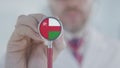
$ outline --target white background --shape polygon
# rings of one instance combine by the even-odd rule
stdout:
[[[10,37],[10,36],[14,29],[14,26],[16,22],[18,16],[22,14],[38,13],[42,12],[42,10],[46,4],[45,0],[0,0],[0,68],[3,68],[3,61],[2,57],[4,57],[7,43]],[[96,9],[94,15],[96,17],[92,18],[95,20],[92,23],[98,30],[99,31],[109,37],[115,38],[116,39],[120,39],[120,0],[96,0],[95,4],[97,5],[94,7],[98,8]]]

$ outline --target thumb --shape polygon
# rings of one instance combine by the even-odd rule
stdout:
[[[53,54],[54,52],[53,56],[55,60],[56,58],[61,51],[66,47],[66,44],[65,43],[63,33],[60,37],[53,42]]]

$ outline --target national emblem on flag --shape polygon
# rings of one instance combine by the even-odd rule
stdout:
[[[53,17],[49,17],[47,18],[46,18],[40,23],[39,28],[40,34],[46,39],[51,40],[55,40],[60,34],[62,29],[61,24],[59,20]]]

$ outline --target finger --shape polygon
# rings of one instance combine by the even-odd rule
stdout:
[[[29,58],[28,67],[29,68],[47,68],[47,58],[46,53],[47,55],[46,51],[47,47],[43,47],[44,45],[37,44],[39,45],[33,49],[32,48],[32,52]]]
[[[21,25],[25,25],[31,27],[34,31],[38,33],[38,24],[41,20],[41,19],[46,16],[43,16],[45,15],[39,14],[35,16],[35,14],[31,14],[27,16],[23,15],[19,16],[18,19],[16,26],[16,28]]]
[[[16,29],[16,33],[20,36],[24,36],[28,38],[34,40],[32,41],[36,41],[43,42],[43,40],[39,34],[40,33],[36,33],[34,30],[33,31],[31,27],[25,25],[21,25],[20,27]]]
[[[30,16],[36,20],[37,22],[38,25],[40,23],[42,19],[46,18],[46,16],[42,14],[31,14],[28,16]]]
[[[64,40],[63,35],[57,39],[53,42],[53,46],[54,46],[56,50],[60,51],[65,48],[66,45],[65,44]]]
[[[55,60],[57,56],[66,46],[63,36],[62,34],[61,37],[60,37],[53,42],[53,52],[54,54],[53,53],[54,60]]]
[[[11,37],[7,47],[6,59],[5,64],[5,68],[26,68],[26,61],[25,57],[26,59],[25,55],[25,51],[27,43],[29,40],[28,39],[21,36],[22,37],[18,36],[18,33],[17,35],[15,31],[14,31]]]

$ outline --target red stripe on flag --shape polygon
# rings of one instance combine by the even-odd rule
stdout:
[[[42,36],[46,38],[48,38],[48,23],[49,19],[48,18],[44,20],[43,20],[41,24],[39,29],[41,33]]]
[[[48,29],[50,31],[61,31],[61,27],[59,26],[49,26]]]

